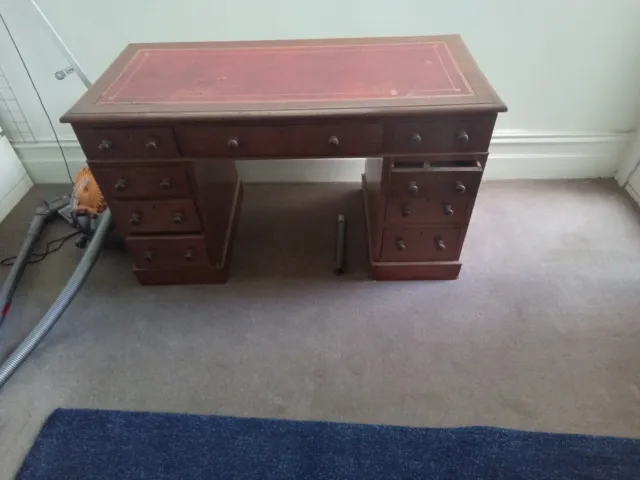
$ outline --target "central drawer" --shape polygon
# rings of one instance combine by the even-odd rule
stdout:
[[[182,155],[193,157],[208,157],[213,156],[250,158],[269,157],[339,157],[365,155],[380,153],[383,145],[383,126],[376,124],[338,124],[332,125],[244,126],[237,127],[196,125],[176,127],[176,135]]]

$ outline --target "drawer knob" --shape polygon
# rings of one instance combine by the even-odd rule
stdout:
[[[108,139],[104,139],[98,144],[98,149],[103,152],[106,152],[112,149],[113,145],[113,141],[112,141]]]
[[[469,140],[469,136],[466,131],[462,130],[458,135],[458,138],[457,138],[459,145],[463,146],[467,144]]]
[[[230,137],[228,140],[227,144],[229,148],[233,148],[235,149],[239,147],[239,139],[236,137]]]
[[[193,250],[189,249],[187,249],[184,254],[184,260],[189,261],[193,260],[194,257]]]
[[[185,217],[183,213],[177,212],[173,215],[172,220],[172,222],[175,224],[179,224],[183,222],[185,219]]]
[[[125,178],[119,178],[115,184],[114,186],[115,190],[121,192],[126,190],[127,186],[127,182]]]
[[[410,140],[410,141],[413,145],[417,145],[421,144],[422,140],[420,133],[415,132],[411,135]]]
[[[140,224],[141,222],[141,214],[137,212],[134,212],[130,217],[129,222],[130,220],[130,224],[136,226]]]
[[[415,194],[416,194],[419,192],[419,188],[416,181],[410,181],[408,185],[408,189],[410,193]]]
[[[401,212],[403,217],[407,217],[410,216],[411,212],[411,211],[408,205],[403,205],[402,208]]]
[[[435,246],[436,250],[440,251],[444,251],[446,247],[445,242],[440,238],[436,238],[435,242]]]
[[[456,192],[460,194],[464,194],[466,191],[466,187],[464,183],[460,181],[457,181],[454,188]]]
[[[396,241],[396,246],[398,251],[405,251],[406,249],[406,245],[405,241],[401,238],[397,238]]]
[[[158,149],[158,143],[157,139],[153,138],[149,138],[146,142],[145,144],[145,148],[149,150],[154,150]]]
[[[167,190],[171,188],[171,179],[169,178],[164,178],[160,181],[159,186],[160,188],[164,190]]]
[[[146,250],[148,251],[144,251],[143,256],[143,260],[148,261],[152,261],[154,256],[152,251]]]
[[[454,214],[454,210],[452,206],[448,204],[444,204],[443,207],[443,213],[447,216],[451,216]]]
[[[328,142],[330,145],[337,146],[339,145],[339,140],[337,136],[330,136],[328,140]]]

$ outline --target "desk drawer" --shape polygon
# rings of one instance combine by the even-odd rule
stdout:
[[[430,181],[430,188],[432,192],[432,198],[444,201],[450,201],[454,202],[458,199],[463,199],[467,200],[475,198],[479,189],[482,177],[482,172],[459,172],[452,171],[431,174]]]
[[[443,200],[453,197],[472,198],[476,196],[482,176],[482,172],[446,172],[438,173],[416,172],[391,172],[389,184],[389,194],[391,197],[410,198],[427,198],[432,199],[439,198]]]
[[[91,170],[100,188],[108,199],[122,199],[148,197],[146,198],[190,197],[192,193],[186,167],[178,166],[134,167],[104,167],[91,164]]]
[[[187,268],[197,266],[207,266],[211,263],[207,253],[204,235],[173,235],[171,236],[133,236],[126,239],[127,246],[136,267],[146,269]]]
[[[179,156],[172,129],[168,127],[157,127],[129,128],[123,127],[121,128],[76,128],[75,132],[86,156],[89,160],[112,159],[145,158],[174,158]]]
[[[456,197],[428,199],[424,198],[390,199],[387,203],[385,214],[385,222],[388,224],[398,224],[405,225],[421,223],[448,224],[461,224],[465,222],[470,203],[471,198],[460,198]]]
[[[427,120],[418,122],[400,122],[389,125],[388,143],[386,150],[395,153],[442,153],[465,152],[486,152],[489,146],[496,117],[488,116],[451,117],[431,118]]]
[[[109,203],[116,225],[122,234],[152,233],[197,232],[202,230],[200,220],[194,202],[190,200],[126,201],[113,200]]]
[[[197,157],[217,156],[250,158],[269,157],[308,157],[327,156],[332,157],[364,155],[381,152],[383,140],[383,126],[375,124],[362,124],[360,125],[296,125],[276,127],[245,126],[237,127],[194,126],[176,127],[176,134],[181,150],[186,156]]]
[[[460,229],[452,228],[431,228],[407,227],[405,228],[386,228],[383,233],[381,261],[404,262],[437,261],[447,261],[456,260],[456,252],[460,235]]]
[[[389,196],[403,198],[424,198],[444,200],[451,198],[473,198],[477,193],[482,176],[483,170],[481,163],[475,160],[447,161],[424,161],[419,157],[408,160],[395,159],[390,175],[388,189]]]
[[[108,128],[82,129],[76,128],[75,133],[86,157],[90,160],[95,159],[108,159],[131,158],[131,144],[129,130],[125,129],[112,129]]]
[[[432,191],[430,191],[432,182],[431,175],[425,172],[417,171],[410,171],[396,172],[392,171],[390,175],[388,186],[388,193],[390,197],[401,198],[417,198],[430,199]]]

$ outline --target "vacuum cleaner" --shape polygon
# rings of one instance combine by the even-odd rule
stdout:
[[[81,238],[75,245],[86,248],[81,260],[70,279],[56,300],[41,320],[25,339],[0,366],[0,389],[23,362],[33,351],[60,318],[88,276],[97,259],[99,254],[110,234],[113,225],[110,210],[94,204],[88,208],[83,207],[77,192],[80,182],[93,181],[87,168],[78,174],[73,194],[59,198],[51,202],[46,201],[38,207],[29,225],[27,233],[9,273],[0,290],[0,305],[2,309],[0,316],[0,328],[9,314],[13,297],[16,291],[25,268],[46,225],[56,218],[60,216],[80,232]],[[86,195],[92,189],[79,188]]]
[[[40,343],[61,317],[79,290],[91,271],[101,251],[106,244],[113,229],[112,217],[97,184],[87,166],[76,175],[72,194],[50,201],[45,201],[36,211],[29,225],[26,236],[16,257],[8,276],[0,289],[0,328],[7,317],[20,280],[46,225],[60,216],[80,233],[82,238],[75,245],[87,249],[70,279],[45,315],[25,339],[0,366],[0,389]],[[71,53],[35,1],[30,1],[44,21],[60,49],[70,63],[65,69],[55,72],[55,77],[60,80],[74,72],[87,88],[92,85]],[[343,214],[337,218],[334,264],[334,272],[338,275],[346,274],[346,220]],[[0,19],[10,31],[1,14]],[[49,118],[50,123],[55,135],[53,124]],[[61,147],[61,152],[64,159],[64,152]]]
[[[110,211],[106,207],[103,197],[89,169],[85,167],[75,178],[72,194],[50,201],[45,201],[37,208],[11,269],[0,290],[0,328],[7,319],[13,298],[25,268],[44,229],[53,219],[61,217],[81,233],[81,237],[76,245],[87,249],[71,277],[51,307],[37,325],[0,366],[0,390],[24,361],[35,349],[63,314],[88,276],[109,236],[113,225]],[[74,72],[87,88],[92,85],[71,53],[38,5],[35,0],[30,1],[48,28],[54,41],[70,63],[69,67],[55,73],[55,77],[60,80]],[[0,15],[2,21],[10,35],[10,30],[3,17]],[[19,54],[18,46],[14,42],[14,45]]]

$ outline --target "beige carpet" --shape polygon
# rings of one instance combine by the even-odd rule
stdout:
[[[45,341],[0,393],[0,478],[11,478],[47,415],[56,407],[128,409],[429,426],[488,425],[526,429],[640,437],[640,214],[611,181],[489,182],[482,186],[464,251],[461,278],[453,282],[367,282],[361,198],[356,185],[248,186],[229,284],[225,286],[145,287],[137,286],[125,254],[105,251],[77,299]],[[0,359],[5,357],[50,306],[83,253],[70,244],[40,264],[29,268],[5,325],[0,328]],[[15,253],[40,194],[33,191],[0,227],[0,258]],[[348,217],[351,272],[343,278],[331,274],[334,219],[339,211]],[[49,233],[49,239],[67,231],[61,222]],[[0,268],[0,280],[8,271]]]

